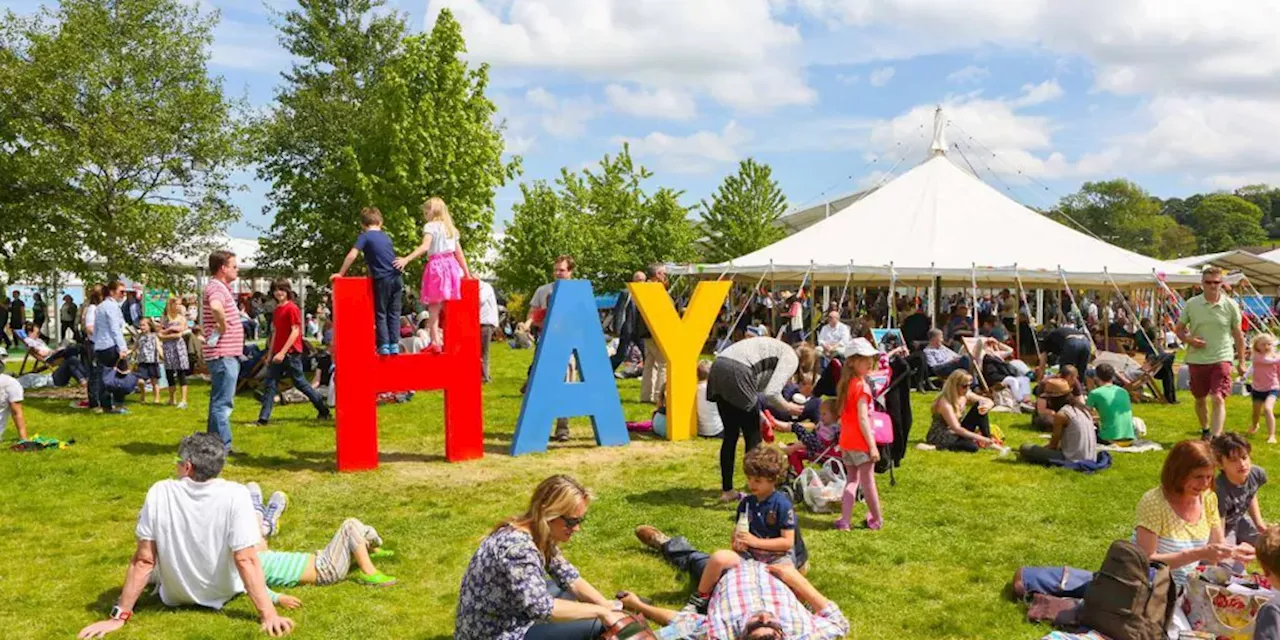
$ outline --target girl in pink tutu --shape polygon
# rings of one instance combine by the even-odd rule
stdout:
[[[459,234],[444,201],[438,197],[432,197],[423,204],[423,213],[426,221],[422,244],[407,256],[395,259],[394,266],[401,269],[424,253],[428,254],[428,261],[423,273],[420,299],[428,306],[429,314],[427,329],[431,342],[427,350],[438,353],[442,348],[442,333],[439,322],[441,309],[444,301],[461,299],[461,281],[463,277],[472,278],[459,241]]]

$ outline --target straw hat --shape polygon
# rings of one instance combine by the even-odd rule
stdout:
[[[1056,378],[1049,378],[1044,381],[1040,396],[1048,398],[1054,398],[1061,397],[1071,394],[1071,389],[1070,385],[1065,379],[1054,377]]]

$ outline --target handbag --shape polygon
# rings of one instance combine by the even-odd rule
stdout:
[[[106,369],[102,372],[102,382],[105,390],[112,393],[128,395],[136,391],[139,380],[138,376],[129,370],[126,360],[121,359],[114,368]]]
[[[1227,571],[1220,567],[1209,567],[1192,575],[1188,580],[1186,605],[1188,620],[1193,630],[1212,634],[1221,640],[1248,640],[1253,637],[1258,610],[1272,597],[1270,591],[1246,580],[1231,577]]]
[[[872,425],[872,432],[874,439],[876,445],[888,445],[894,443],[894,433],[892,420],[888,413],[875,410],[871,410],[869,414]]]
[[[604,633],[600,636],[601,640],[659,640],[650,627],[644,617],[639,614],[632,614],[619,619],[605,629]]]

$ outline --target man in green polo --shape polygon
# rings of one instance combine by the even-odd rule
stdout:
[[[1244,335],[1241,326],[1242,319],[1240,307],[1223,292],[1223,272],[1219,267],[1209,266],[1202,273],[1203,293],[1188,299],[1176,328],[1178,337],[1187,344],[1186,362],[1190,373],[1190,389],[1195,399],[1195,406],[1204,439],[1222,434],[1225,420],[1225,399],[1232,389],[1231,361],[1234,352],[1237,358],[1237,373],[1243,377],[1247,353]],[[1212,403],[1211,416],[1206,400]]]

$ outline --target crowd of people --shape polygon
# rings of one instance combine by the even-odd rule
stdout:
[[[1049,440],[1019,447],[1017,458],[1031,464],[1091,468],[1103,447],[1132,445],[1142,434],[1131,403],[1142,395],[1130,385],[1140,375],[1163,381],[1163,400],[1176,401],[1172,346],[1185,346],[1190,386],[1204,439],[1177,443],[1166,458],[1158,487],[1142,495],[1131,538],[1152,560],[1168,564],[1181,585],[1197,564],[1259,562],[1270,574],[1280,570],[1280,534],[1267,528],[1256,497],[1267,475],[1251,462],[1250,440],[1224,430],[1226,403],[1234,378],[1251,369],[1252,433],[1265,424],[1275,443],[1274,403],[1280,394],[1280,356],[1270,333],[1245,343],[1243,312],[1222,290],[1223,273],[1212,268],[1203,271],[1203,293],[1189,299],[1168,334],[1133,316],[1126,300],[1051,298],[1053,321],[1036,329],[1024,301],[1007,290],[973,300],[956,299],[945,316],[933,321],[920,300],[902,300],[894,311],[898,332],[884,336],[892,296],[875,291],[856,304],[849,324],[842,303],[821,310],[804,292],[752,293],[724,311],[711,337],[715,357],[699,364],[697,414],[699,435],[719,438],[720,498],[737,508],[730,548],[704,553],[646,523],[636,523],[636,537],[692,578],[689,599],[681,611],[665,610],[628,591],[608,598],[583,577],[562,552],[585,522],[593,495],[572,477],[553,474],[536,487],[525,512],[498,523],[479,544],[462,578],[453,635],[460,640],[597,638],[644,615],[674,638],[839,638],[850,632],[843,613],[805,578],[814,560],[802,537],[793,484],[808,463],[837,461],[845,478],[834,530],[854,529],[854,512],[866,505],[858,528],[878,532],[891,521],[876,484],[876,473],[902,464],[912,425],[911,389],[935,393],[921,447],[947,452],[1012,454],[989,418],[995,410],[1024,411]],[[276,610],[302,603],[271,588],[334,584],[356,569],[354,580],[379,587],[396,583],[373,563],[392,556],[375,529],[348,518],[324,550],[298,553],[269,550],[265,540],[277,533],[288,498],[217,478],[233,449],[232,411],[248,342],[264,335],[262,402],[256,425],[269,426],[280,381],[289,380],[325,421],[331,408],[307,377],[309,337],[332,343],[332,317],[327,297],[306,315],[288,280],[273,281],[268,299],[235,295],[239,264],[233,253],[217,250],[208,257],[208,282],[198,299],[169,298],[160,317],[145,317],[137,293],[116,280],[89,290],[83,307],[64,299],[57,349],[42,338],[48,310],[33,296],[31,321],[18,294],[0,304],[9,332],[59,379],[85,387],[88,409],[96,413],[127,413],[120,401],[134,390],[110,383],[131,362],[139,384],[159,403],[161,378],[167,381],[170,405],[186,408],[188,377],[200,366],[211,382],[205,432],[182,439],[175,477],[152,485],[138,518],[135,548],[119,601],[108,619],[87,626],[79,637],[100,637],[125,625],[145,585],[155,581],[165,606],[193,604],[218,609],[238,593],[248,594],[268,635],[287,635],[295,624]],[[444,349],[443,310],[472,275],[446,204],[436,197],[424,203],[422,242],[399,257],[376,208],[360,212],[361,230],[335,277],[343,277],[362,256],[372,283],[377,352],[384,356]],[[666,363],[631,296],[624,292],[607,318],[614,369],[638,357],[641,401],[665,412]],[[537,345],[556,281],[573,278],[576,262],[565,254],[552,262],[553,281],[532,293],[527,321],[511,330],[512,341]],[[484,381],[490,380],[488,342],[505,334],[492,286],[480,284]],[[11,419],[24,440],[30,429],[22,412],[23,388],[0,374],[0,432]],[[1126,371],[1099,357],[1113,349],[1145,355],[1146,368]],[[418,297],[406,304],[403,271],[422,257],[426,259]],[[665,267],[655,263],[632,278],[671,286]],[[561,419],[552,438],[570,440],[568,420]],[[737,476],[738,440],[743,440],[743,477]],[[792,433],[796,441],[782,448],[776,434]],[[331,359],[309,367],[333,375]]]

